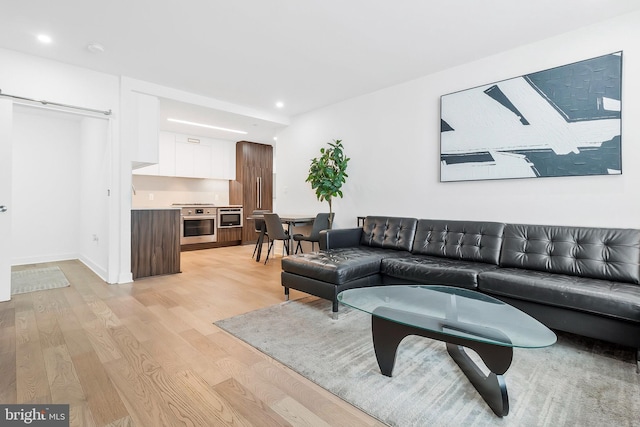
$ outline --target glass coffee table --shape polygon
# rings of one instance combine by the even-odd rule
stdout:
[[[556,342],[556,335],[544,325],[525,313],[499,300],[472,290],[446,286],[389,285],[345,290],[337,296],[341,303],[372,315],[372,329],[374,350],[382,374],[391,377],[399,344],[408,335],[417,335],[445,342],[448,352],[496,415],[502,417],[508,415],[509,407],[506,385],[503,375],[511,365],[514,347],[525,348],[538,348],[550,346]],[[490,371],[488,377],[464,351],[464,346],[476,352]]]

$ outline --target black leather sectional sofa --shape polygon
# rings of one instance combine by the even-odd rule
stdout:
[[[338,311],[337,293],[352,288],[390,284],[437,284],[468,288],[491,295],[529,314],[551,328],[609,341],[640,349],[640,230],[631,229],[572,227],[441,220],[370,216],[365,219],[363,228],[329,230],[321,233],[320,251],[284,257],[282,261],[282,283],[287,299],[291,288],[333,301],[333,313]]]

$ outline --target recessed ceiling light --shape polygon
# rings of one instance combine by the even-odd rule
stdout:
[[[277,136],[275,136],[273,137],[274,141],[277,141],[278,137],[277,139]]]
[[[45,34],[41,34],[37,36],[38,41],[45,44],[49,44],[52,42],[52,38],[49,36]]]
[[[282,108],[284,107],[284,103],[280,101],[278,102],[276,102],[276,107],[278,108]]]
[[[211,125],[194,122],[182,120],[180,119],[168,118],[167,120],[171,122],[179,123],[194,126],[201,127],[218,130],[241,134],[247,134],[247,132],[243,131],[225,128]]]

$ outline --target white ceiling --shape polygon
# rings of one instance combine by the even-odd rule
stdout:
[[[409,0],[162,0],[18,0],[1,2],[0,47],[24,52],[99,71],[134,78],[275,114],[291,116],[422,76],[639,9],[638,0],[453,0],[447,1]],[[207,122],[225,127],[242,126],[256,128],[278,125],[235,115],[219,115],[219,111],[208,111]],[[55,41],[46,47],[35,40],[38,33],[48,33]],[[91,53],[86,46],[94,41],[105,47],[103,54]],[[275,106],[276,100],[286,103],[280,111]],[[224,135],[224,139],[239,139],[232,135]],[[184,112],[195,117],[198,112]],[[168,108],[178,108],[173,102]]]
[[[268,144],[274,144],[274,138],[285,125],[278,123],[257,118],[204,107],[164,98],[160,98],[160,130],[190,135],[203,136],[218,139],[237,141],[244,140]],[[168,121],[169,118],[198,123],[212,125],[229,129],[247,132],[243,134],[199,127]]]

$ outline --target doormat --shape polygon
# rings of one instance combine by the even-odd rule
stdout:
[[[13,295],[37,291],[66,287],[70,285],[66,277],[59,267],[52,267],[38,268],[12,271],[11,278],[11,294]]]

